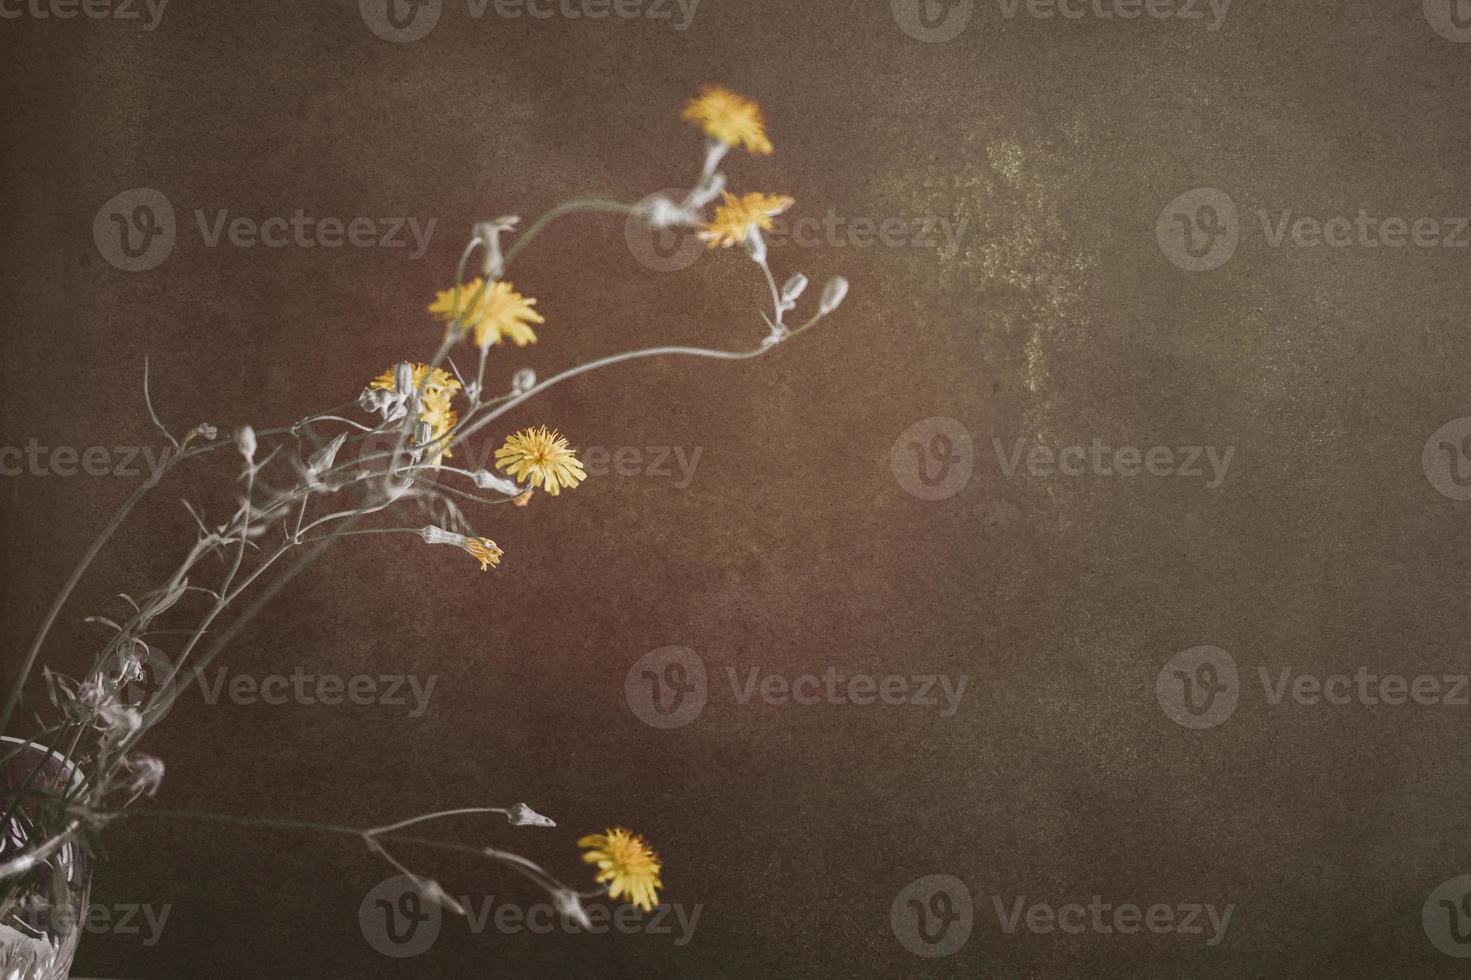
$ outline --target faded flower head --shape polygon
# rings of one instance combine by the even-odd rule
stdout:
[[[471,556],[479,561],[481,565],[481,571],[487,571],[490,567],[499,565],[504,552],[493,540],[481,537],[468,538],[463,547]]]
[[[424,376],[429,370],[428,364],[404,362],[386,370],[369,384],[369,390],[382,390],[402,394],[410,394],[422,386],[426,392],[441,391],[453,394],[461,390],[461,384],[452,374],[441,368],[435,368],[427,383]],[[399,384],[399,367],[412,367],[412,374],[408,386],[410,390],[406,392]]]
[[[142,753],[135,753],[122,758],[122,767],[124,774],[118,785],[129,795],[130,800],[146,795],[151,797],[155,794],[163,779],[165,769],[163,761],[154,756]]]
[[[537,300],[520,295],[509,282],[497,281],[487,287],[484,279],[478,277],[458,288],[438,293],[435,302],[428,307],[429,312],[438,318],[467,330],[473,328],[476,345],[483,348],[498,343],[508,337],[520,347],[537,341],[532,325],[544,323],[544,318],[533,309]]]
[[[462,388],[460,381],[443,368],[436,368],[430,374],[428,364],[401,362],[371,381],[358,403],[367,410],[380,411],[387,420],[401,417],[406,411],[405,406],[417,390],[423,389],[417,419],[423,429],[422,441],[428,453],[430,465],[436,465],[453,454],[448,450],[448,437],[458,423],[458,415],[452,406],[453,398]]]
[[[699,238],[705,241],[708,248],[725,247],[745,243],[752,230],[769,231],[773,226],[772,218],[783,212],[795,202],[790,196],[750,193],[738,198],[727,192],[723,194],[723,203],[717,207],[714,219],[699,232]]]
[[[706,85],[702,89],[700,95],[689,102],[683,111],[682,118],[699,125],[708,136],[728,146],[742,145],[751,154],[770,155],[774,148],[766,135],[762,111],[756,103],[722,87]]]
[[[578,841],[578,847],[590,849],[583,856],[584,862],[597,865],[599,872],[594,880],[600,883],[608,883],[608,895],[614,899],[627,896],[624,900],[648,912],[658,904],[656,890],[663,887],[659,877],[661,862],[650,846],[640,837],[622,828],[611,828],[604,833],[586,836]]]
[[[481,570],[486,571],[489,567],[498,566],[504,551],[491,539],[480,537],[473,537],[449,531],[434,525],[428,525],[421,529],[420,535],[427,544],[446,544],[461,548],[481,563]]]
[[[543,486],[550,495],[558,496],[562,487],[574,488],[586,478],[586,473],[565,438],[556,431],[542,426],[534,429],[526,429],[509,436],[502,447],[494,452],[498,468],[508,473],[519,482],[527,483],[529,487]]]
[[[514,826],[556,827],[555,821],[538,813],[523,803],[516,803],[507,810],[508,822]]]

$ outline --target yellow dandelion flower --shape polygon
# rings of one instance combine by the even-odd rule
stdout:
[[[558,496],[562,487],[573,488],[586,478],[586,473],[565,438],[556,431],[542,426],[535,429],[526,429],[507,437],[504,445],[495,452],[496,466],[519,482],[528,482],[531,487],[542,485],[551,496]]]
[[[485,571],[492,566],[498,566],[504,552],[495,542],[487,538],[480,538],[468,538],[463,545],[464,550],[481,563],[481,570]]]
[[[538,301],[518,293],[509,282],[497,281],[486,288],[483,278],[478,277],[455,290],[438,292],[435,302],[428,307],[429,312],[444,321],[459,325],[464,330],[474,329],[476,345],[482,347],[500,343],[507,336],[520,347],[534,342],[538,339],[531,325],[545,323],[544,318],[532,309]]]
[[[622,828],[612,828],[601,834],[588,835],[578,841],[578,848],[591,848],[583,856],[584,862],[597,865],[599,870],[595,880],[600,883],[609,882],[608,893],[610,898],[625,897],[629,903],[649,912],[660,902],[655,890],[663,887],[659,877],[662,863],[650,846],[640,837]]]
[[[484,279],[478,278],[446,291],[436,291],[436,300],[428,306],[428,312],[444,322],[459,323],[463,327],[468,327],[472,308],[478,305],[483,296]]]
[[[682,118],[700,125],[708,136],[730,146],[742,145],[751,154],[771,155],[773,147],[766,135],[762,111],[756,103],[722,87],[706,85],[702,89],[700,95],[688,103],[682,113]]]
[[[745,242],[753,227],[767,232],[773,228],[772,218],[786,210],[794,203],[794,199],[788,196],[750,193],[738,198],[728,192],[723,192],[723,203],[717,207],[713,221],[705,225],[699,236],[709,248],[726,247]]]
[[[461,384],[452,374],[441,368],[436,368],[426,386],[424,379],[428,368],[428,364],[418,363],[413,365],[413,377],[412,382],[416,389],[423,385],[425,392],[440,391],[452,394],[461,390]],[[392,366],[368,384],[371,389],[394,391],[396,386],[396,366]]]

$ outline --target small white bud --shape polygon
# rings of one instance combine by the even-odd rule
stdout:
[[[803,273],[797,273],[787,280],[781,291],[781,299],[783,308],[790,309],[808,286],[808,279]]]
[[[534,370],[527,368],[522,368],[515,373],[512,380],[512,386],[514,394],[521,395],[531,390],[536,384],[537,379]]]
[[[335,437],[332,441],[312,455],[308,461],[308,470],[314,475],[318,475],[327,470],[331,469],[337,455],[347,438],[347,433],[344,432]]]
[[[499,240],[500,233],[514,228],[520,220],[518,216],[501,216],[490,222],[481,222],[475,226],[475,238],[484,245],[485,253],[482,266],[483,276],[488,280],[497,280],[504,270],[504,262]]]
[[[248,463],[253,463],[257,448],[257,437],[251,425],[244,425],[238,430],[236,440],[242,454]]]
[[[824,316],[836,310],[843,302],[849,290],[849,281],[844,277],[838,276],[829,280],[824,287],[821,299],[819,314]]]

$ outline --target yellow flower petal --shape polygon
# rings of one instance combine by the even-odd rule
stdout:
[[[688,103],[682,113],[682,118],[700,126],[707,135],[729,146],[741,145],[751,154],[770,155],[774,150],[766,134],[763,114],[758,104],[724,88],[706,85],[702,89],[700,95]]]

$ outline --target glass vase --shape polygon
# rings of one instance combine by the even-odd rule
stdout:
[[[36,860],[31,868],[0,882],[0,980],[65,980],[69,975],[87,913],[92,871],[91,860],[76,836],[71,836]],[[58,823],[54,806],[47,806],[48,794],[61,794],[76,777],[76,770],[60,755],[44,747],[6,736],[0,738],[0,788],[21,793],[5,793],[0,802],[0,865],[14,860],[54,833]]]

